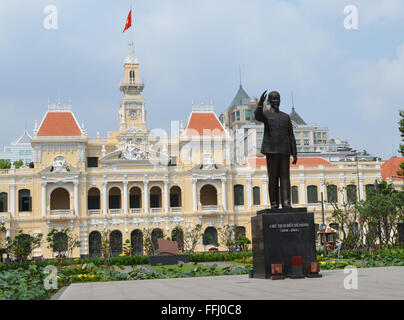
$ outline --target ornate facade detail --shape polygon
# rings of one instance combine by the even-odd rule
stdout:
[[[65,160],[64,156],[57,156],[54,160],[52,166],[53,168],[53,172],[60,172],[67,171],[68,169],[68,165],[66,159]]]
[[[121,157],[125,160],[145,160],[149,159],[149,155],[147,151],[142,147],[140,148],[131,140],[124,142],[124,146]]]

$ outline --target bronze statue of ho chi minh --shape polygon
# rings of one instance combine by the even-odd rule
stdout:
[[[269,182],[268,186],[271,206],[271,209],[278,209],[280,204],[279,199],[279,194],[283,210],[291,208],[290,175],[290,156],[293,155],[293,164],[297,164],[297,149],[291,120],[289,115],[279,110],[280,102],[280,94],[274,90],[268,94],[268,102],[272,108],[264,110],[264,102],[267,96],[267,89],[261,96],[255,111],[255,119],[264,123],[264,135],[261,149],[261,153],[266,154],[266,159]]]

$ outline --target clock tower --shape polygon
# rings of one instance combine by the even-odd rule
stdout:
[[[120,84],[120,91],[123,92],[123,98],[121,99],[119,113],[119,123],[120,133],[129,130],[136,130],[146,132],[146,123],[145,102],[143,99],[141,94],[144,88],[144,82],[140,80],[139,73],[139,64],[137,59],[134,54],[134,45],[132,41],[129,45],[129,52],[124,63],[124,78]]]

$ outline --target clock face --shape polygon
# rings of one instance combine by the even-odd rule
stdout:
[[[129,112],[129,116],[133,119],[135,119],[137,117],[137,113],[138,114],[136,110],[132,110],[130,111]]]

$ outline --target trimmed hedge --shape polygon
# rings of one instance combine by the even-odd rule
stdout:
[[[121,266],[134,265],[149,264],[149,256],[145,255],[134,255],[132,256],[112,257],[105,260],[102,258],[76,259],[51,260],[39,261],[30,261],[22,263],[11,263],[10,269],[14,270],[19,268],[26,269],[31,265],[35,265],[39,267],[44,267],[48,265],[60,266],[79,265],[87,263],[92,263],[96,266],[105,265],[105,263],[112,265],[123,265]],[[190,254],[190,262],[208,262],[231,261],[245,257],[247,258],[252,256],[252,250],[247,252],[207,252]],[[4,271],[7,269],[4,263],[0,265],[0,271]]]

